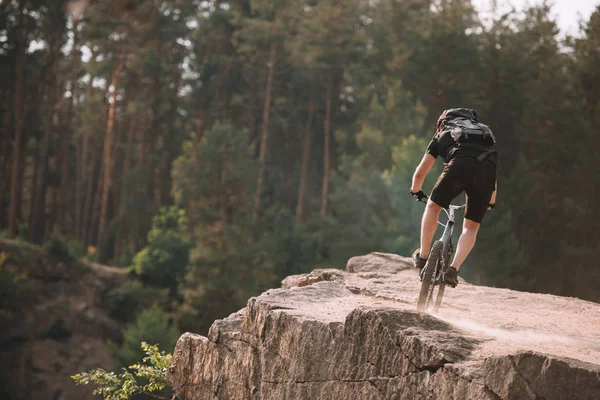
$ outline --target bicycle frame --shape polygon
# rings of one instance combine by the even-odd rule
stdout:
[[[426,263],[420,274],[421,286],[417,304],[417,311],[428,311],[433,304],[432,309],[434,313],[439,310],[445,289],[445,273],[451,261],[452,251],[452,236],[455,223],[455,215],[457,210],[465,209],[466,205],[459,206],[455,205],[450,205],[447,209],[443,209],[449,220],[444,224],[437,220],[439,225],[444,226],[444,230],[440,239],[434,241],[431,245],[430,253]],[[436,285],[438,288],[437,294],[435,294]],[[417,199],[424,202],[423,199]]]
[[[443,254],[447,254],[450,249],[452,242],[452,236],[455,223],[455,211],[460,210],[465,208],[465,205],[460,206],[450,205],[448,210],[444,209],[444,211],[448,217],[448,221],[445,225],[439,222],[437,223],[445,227],[444,231],[440,240],[442,241],[444,245],[443,250]]]
[[[446,214],[449,220],[444,224],[438,221],[437,221],[439,225],[444,226],[444,230],[440,239],[443,243],[442,260],[443,265],[438,272],[436,278],[436,282],[443,282],[444,278],[444,271],[449,265],[445,265],[447,261],[444,255],[449,254],[452,244],[452,236],[455,223],[455,212],[465,208],[467,204],[464,204],[460,206],[454,205],[450,205],[448,209],[443,208],[443,210]],[[426,201],[420,201],[426,204]]]

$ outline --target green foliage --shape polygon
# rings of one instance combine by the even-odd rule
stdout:
[[[401,174],[405,170],[399,162],[389,171],[382,173],[372,170],[369,176],[364,172],[358,176],[353,177],[354,181],[346,186],[336,184],[337,189],[331,197],[336,218],[328,221],[327,230],[330,244],[330,255],[333,265],[338,265],[356,254],[364,254],[375,251],[389,252],[399,254],[410,254],[418,245],[421,217],[424,207],[407,194],[412,174]],[[420,147],[424,144],[413,137],[404,144]],[[434,171],[424,186],[425,190],[433,188]],[[392,150],[394,154],[405,149],[399,148]],[[398,161],[409,162],[410,158],[402,158]]]
[[[79,240],[75,238],[69,237],[66,240],[66,244],[69,252],[73,257],[79,259],[84,257],[87,253],[85,248]]]
[[[243,220],[220,231],[217,238],[212,234],[197,232],[197,245],[193,252],[193,260],[181,291],[184,299],[180,312],[179,324],[183,329],[198,332],[206,332],[214,320],[225,316],[244,307],[248,299],[271,287],[278,285],[282,279],[289,275],[307,272],[314,266],[316,254],[316,239],[296,222],[294,217],[286,209],[268,209],[260,221],[254,221],[250,218]]]
[[[184,210],[173,206],[163,208],[153,221],[153,225],[148,235],[148,244],[134,258],[132,268],[144,283],[160,288],[167,288],[175,295],[178,283],[185,273],[189,260],[189,254],[191,243],[187,229],[187,221]]]
[[[485,226],[478,234],[478,242],[470,256],[470,263],[461,269],[461,273],[470,282],[483,285],[494,285],[513,288],[519,290],[525,290],[533,286],[535,272],[531,267],[515,233],[512,225],[513,217],[507,209],[500,202],[498,207],[488,213],[485,218]],[[485,266],[484,269],[478,266]]]
[[[172,322],[169,314],[162,310],[157,304],[140,313],[137,317],[134,322],[127,326],[123,334],[123,341],[121,345],[113,343],[109,343],[109,349],[114,359],[118,361],[120,365],[126,366],[140,359],[143,354],[139,347],[139,343],[145,341],[159,344],[168,352],[172,352],[179,336],[179,332]]]
[[[202,225],[204,230],[207,226],[217,225],[221,222],[231,222],[244,217],[249,210],[251,205],[248,200],[252,195],[256,179],[258,163],[253,156],[253,149],[250,145],[247,133],[242,129],[230,124],[217,124],[210,131],[206,132],[198,144],[191,141],[184,144],[183,154],[176,160],[173,171],[174,187],[174,196],[177,203],[185,208],[192,226]]]
[[[76,258],[74,254],[73,254],[69,245],[67,239],[60,235],[54,235],[42,246],[46,253],[60,260],[67,262],[73,262]]]
[[[190,142],[185,145],[184,154],[176,161],[174,171],[175,197],[178,204],[185,208],[195,228],[193,234],[195,246],[192,252],[190,267],[180,290],[184,301],[179,314],[179,323],[182,329],[205,333],[215,319],[223,317],[243,307],[249,298],[279,283],[286,275],[308,271],[314,264],[316,250],[314,237],[298,224],[288,210],[282,207],[263,207],[260,218],[254,219],[250,212],[256,181],[257,162],[253,157],[246,132],[228,124],[218,124],[208,131],[199,143]]]
[[[137,281],[129,281],[107,293],[107,300],[109,307],[110,316],[123,322],[128,322],[133,320],[142,310],[150,307],[154,304],[166,304],[168,301],[168,289],[161,289],[154,287],[145,286],[141,283]]]
[[[437,3],[427,18],[427,29],[410,47],[420,49],[411,53],[407,63],[404,81],[406,85],[428,109],[430,113],[429,124],[433,123],[430,118],[438,115],[443,109],[453,107],[459,103],[463,107],[481,108],[480,88],[481,82],[485,77],[480,75],[486,71],[481,65],[481,59],[479,49],[480,36],[469,33],[478,27],[480,23],[470,2],[452,1]]]
[[[179,325],[185,330],[207,333],[209,327],[215,319],[222,318],[244,306],[249,298],[276,284],[276,267],[270,249],[274,243],[270,241],[260,242],[260,236],[254,238],[254,234],[260,226],[249,218],[234,225],[230,225],[215,233],[209,231],[197,233],[197,245],[192,254],[192,261],[182,289],[184,301],[181,310]]]
[[[127,400],[131,399],[138,394],[146,394],[157,393],[163,396],[159,397],[167,399],[172,392],[170,384],[166,378],[166,372],[172,362],[172,355],[159,350],[158,345],[149,345],[145,342],[141,342],[141,350],[146,354],[141,363],[136,363],[124,369],[120,373],[114,372],[108,372],[102,369],[98,369],[73,375],[71,378],[79,385],[86,385],[91,383],[98,386],[93,392],[93,394],[102,396],[104,400]]]
[[[142,283],[130,283],[109,293],[112,316],[126,322],[157,302],[175,315],[186,329],[205,332],[212,321],[244,306],[248,298],[278,284],[283,277],[314,268],[316,232],[323,232],[320,266],[342,267],[351,256],[377,250],[409,255],[417,245],[423,206],[407,194],[411,177],[432,134],[436,116],[447,106],[473,107],[497,135],[500,158],[498,208],[486,217],[474,250],[464,266],[465,276],[477,282],[598,299],[599,278],[593,268],[600,224],[593,214],[600,188],[597,128],[600,122],[600,97],[596,82],[600,81],[600,7],[584,22],[577,37],[561,39],[549,4],[494,15],[484,24],[469,1],[254,0],[237,2],[177,1],[130,2],[131,9],[121,13],[109,2],[91,2],[76,32],[66,25],[63,13],[48,0],[1,2],[0,23],[8,34],[0,44],[0,71],[8,77],[0,85],[7,102],[0,124],[6,131],[0,146],[13,141],[17,126],[18,39],[44,45],[23,54],[23,108],[25,112],[22,169],[25,182],[37,177],[36,185],[20,185],[19,234],[40,237],[56,228],[69,239],[54,237],[45,245],[47,252],[66,261],[83,256],[82,248],[69,238],[76,236],[89,250],[100,248],[97,236],[104,163],[114,166],[106,216],[112,265],[130,265]],[[12,241],[19,265],[32,265],[40,250]],[[117,90],[114,116],[116,142],[107,141],[109,105],[113,88]],[[253,214],[259,167],[265,167],[259,210]],[[14,170],[7,152],[0,154],[0,177]],[[263,127],[269,129],[267,158],[260,162]],[[38,202],[47,226],[27,217]],[[10,184],[5,180],[0,203],[7,216]],[[321,211],[322,188],[329,183],[329,205]],[[439,172],[439,162],[423,187],[429,192]],[[300,187],[304,188],[302,214],[294,218]],[[266,60],[274,60],[272,82],[268,85]],[[325,180],[325,129],[330,169]],[[65,93],[59,105],[51,103],[56,93]],[[24,5],[23,26],[19,26],[19,6]],[[77,157],[63,157],[65,147]],[[39,183],[48,183],[45,195]],[[124,69],[113,75],[121,61]]]
[[[256,251],[264,253],[264,258],[261,262],[265,265],[272,266],[274,273],[274,280],[270,285],[276,285],[287,276],[309,272],[316,265],[316,255],[317,241],[315,235],[307,230],[305,226],[301,225],[287,209],[273,207],[265,212],[260,223],[255,225],[257,241],[255,245]]]
[[[218,238],[198,234],[197,246],[193,252],[193,259],[182,290],[184,302],[181,308],[179,322],[182,329],[205,333],[214,320],[225,316],[244,307],[248,299],[271,287],[279,285],[280,281],[288,275],[307,272],[314,266],[316,254],[316,241],[314,236],[301,227],[286,209],[268,209],[260,221],[246,219],[221,231]],[[218,240],[216,248],[213,244],[214,240]]]

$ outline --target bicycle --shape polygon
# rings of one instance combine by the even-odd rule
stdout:
[[[455,212],[464,209],[465,205],[460,206],[450,205],[449,210],[443,209],[449,219],[445,225],[438,221],[438,224],[445,227],[441,238],[432,244],[428,259],[423,269],[420,273],[421,285],[417,306],[417,311],[431,311],[435,313],[439,310],[445,289],[445,283],[444,278],[445,272],[449,267],[450,259],[453,253],[452,236],[455,223]],[[432,303],[436,285],[438,288],[437,295],[432,308]],[[423,199],[419,201],[426,203]]]

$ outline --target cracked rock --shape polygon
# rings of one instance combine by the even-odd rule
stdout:
[[[280,289],[273,289],[249,300],[246,308],[222,320],[215,321],[206,337],[186,332],[178,342],[168,377],[181,400],[220,399],[278,399],[457,399],[600,399],[600,345],[597,334],[600,330],[600,305],[576,299],[475,286],[463,281],[456,290],[447,290],[440,312],[435,315],[416,312],[416,300],[420,285],[416,271],[408,258],[388,254],[374,253],[349,260],[346,270],[316,270],[312,273],[285,278]]]

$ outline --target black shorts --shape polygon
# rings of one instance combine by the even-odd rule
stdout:
[[[492,194],[495,189],[496,179],[496,164],[485,160],[481,162],[475,160],[472,162],[465,162],[455,163],[452,161],[445,166],[432,192],[430,197],[433,202],[444,208],[448,208],[452,200],[464,191],[468,196],[465,214],[465,218],[476,222],[481,223],[486,212]]]

